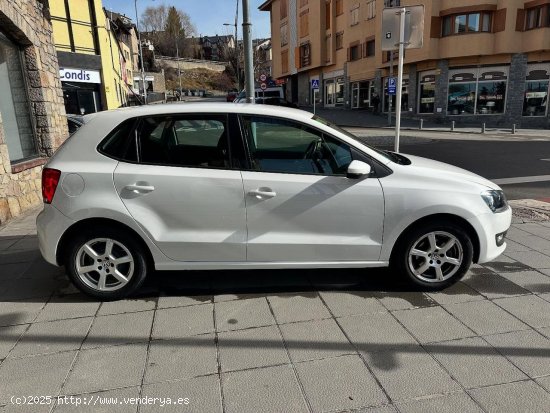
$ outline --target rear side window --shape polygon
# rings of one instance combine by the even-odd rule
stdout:
[[[109,134],[100,144],[98,148],[100,152],[110,157],[120,160],[135,162],[137,161],[137,155],[134,130],[135,119],[128,119],[122,123]]]
[[[228,122],[225,116],[196,115],[183,117],[150,117],[142,119],[139,128],[138,135],[140,151],[140,162],[144,163],[171,166],[204,167],[211,168],[230,168],[230,159],[228,139]]]

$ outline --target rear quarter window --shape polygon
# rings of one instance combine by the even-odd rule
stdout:
[[[120,124],[112,131],[108,134],[106,138],[102,141],[98,147],[99,152],[112,158],[119,160],[133,162],[137,162],[137,154],[135,134],[135,129],[136,119],[128,119]]]

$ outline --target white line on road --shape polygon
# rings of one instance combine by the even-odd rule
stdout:
[[[539,182],[550,181],[550,175],[540,175],[538,176],[530,176],[518,177],[508,178],[496,179],[492,179],[492,183],[493,182],[499,185],[515,184],[526,183]]]

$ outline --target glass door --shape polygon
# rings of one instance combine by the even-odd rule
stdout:
[[[334,80],[328,80],[326,81],[325,82],[325,107],[334,107],[335,105],[335,85]]]

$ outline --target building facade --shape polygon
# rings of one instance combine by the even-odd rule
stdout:
[[[59,62],[66,112],[72,114],[84,114],[121,107],[127,104],[129,90],[128,83],[132,83],[132,76],[128,77],[125,63],[131,59],[129,52],[118,39],[116,30],[118,27],[103,8],[101,0],[49,0],[55,45]]]
[[[550,84],[550,0],[462,0],[459,5],[453,0],[268,0],[259,8],[271,13],[273,60],[273,77],[285,80],[288,99],[308,106],[314,98],[325,107],[339,107],[352,109],[373,108],[373,103],[380,99],[380,110],[387,112],[390,100],[387,91],[387,79],[397,73],[396,67],[391,68],[393,60],[397,64],[397,53],[381,51],[382,12],[385,7],[423,4],[425,9],[423,44],[421,49],[405,50],[402,112],[408,115],[443,121],[455,120],[460,123],[485,123],[500,126],[520,125],[524,127],[550,127],[548,100]],[[319,92],[310,90],[310,81],[320,80]]]
[[[53,42],[49,8],[47,1],[0,1],[0,91],[0,174],[0,224],[41,203],[41,168],[47,159],[68,135],[57,54]]]

